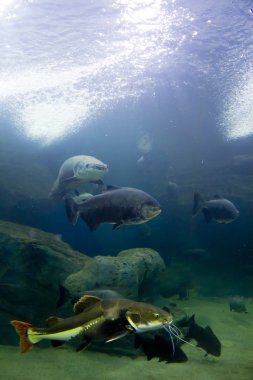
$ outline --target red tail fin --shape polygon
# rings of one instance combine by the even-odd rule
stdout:
[[[20,338],[20,352],[23,353],[27,351],[33,346],[31,342],[29,340],[27,333],[28,328],[30,328],[33,326],[29,323],[15,320],[12,320],[11,323],[14,327],[17,333],[19,334]]]

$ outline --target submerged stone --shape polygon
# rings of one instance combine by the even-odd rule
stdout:
[[[140,288],[150,283],[154,285],[159,278],[161,273],[165,271],[165,264],[159,253],[152,249],[148,248],[138,248],[121,251],[116,257],[112,256],[96,256],[93,261],[86,262],[84,267],[79,271],[68,276],[64,284],[71,293],[80,292],[84,290],[90,290],[96,288],[105,288],[114,289],[126,297],[137,297],[139,294]]]
[[[69,245],[59,240],[59,238],[53,234],[49,233],[30,227],[3,221],[0,221],[0,320],[1,326],[6,326],[1,333],[0,339],[1,343],[10,342],[9,337],[11,326],[9,328],[9,320],[14,318],[34,322],[44,321],[50,314],[56,313],[56,306],[59,295],[59,286],[70,273],[80,270],[89,258],[83,254],[73,250]]]

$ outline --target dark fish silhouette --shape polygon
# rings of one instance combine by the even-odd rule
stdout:
[[[189,326],[188,333],[187,331],[186,338],[188,340],[193,339],[197,341],[197,346],[201,347],[205,352],[206,350],[206,355],[209,354],[216,356],[220,356],[221,354],[221,344],[219,340],[214,333],[210,327],[208,326],[204,328],[198,325],[195,321],[195,315],[192,315],[184,326],[187,325]]]
[[[243,302],[242,297],[232,297],[229,303],[230,309],[230,311],[234,311],[240,313],[248,313],[248,312],[244,303]]]
[[[117,228],[125,224],[139,224],[144,223],[157,216],[161,211],[160,205],[153,197],[141,190],[133,188],[108,186],[107,189],[100,194],[94,196],[86,201],[82,204],[76,204],[72,198],[67,198],[65,201],[65,206],[68,219],[71,224],[75,224],[79,215],[88,225],[91,231],[95,230],[101,223],[107,223],[114,224],[113,229]]]
[[[203,212],[206,222],[209,223],[212,219],[219,223],[227,224],[232,222],[239,217],[240,213],[232,202],[228,200],[217,195],[214,196],[214,199],[207,201],[205,201],[199,193],[195,191],[194,196],[194,205],[192,211],[192,215],[196,215],[200,210]]]
[[[167,336],[160,334],[150,335],[152,334],[144,334],[140,335],[135,335],[135,348],[142,348],[143,351],[147,358],[147,360],[151,360],[153,358],[157,358],[161,361],[165,361],[168,363],[176,362],[178,363],[187,361],[188,359],[186,355],[180,347],[174,342],[174,348],[173,346],[171,338]]]

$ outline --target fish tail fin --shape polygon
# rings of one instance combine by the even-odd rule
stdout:
[[[75,225],[77,221],[79,213],[78,211],[78,207],[77,206],[72,198],[66,198],[65,201],[65,208],[68,220],[72,225]]]
[[[20,339],[20,352],[23,353],[29,350],[33,345],[30,341],[29,338],[28,333],[28,329],[32,327],[33,326],[29,323],[16,320],[12,320],[11,323],[14,327],[16,331],[19,335]]]
[[[203,197],[198,192],[194,192],[194,202],[193,206],[192,213],[193,216],[197,214],[201,209],[203,205],[204,201]]]

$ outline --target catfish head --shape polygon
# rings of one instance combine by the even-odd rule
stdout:
[[[171,324],[173,320],[172,314],[158,307],[148,304],[140,302],[136,302],[128,308],[126,312],[125,316],[129,323],[132,329],[137,333],[152,331],[161,329]]]

